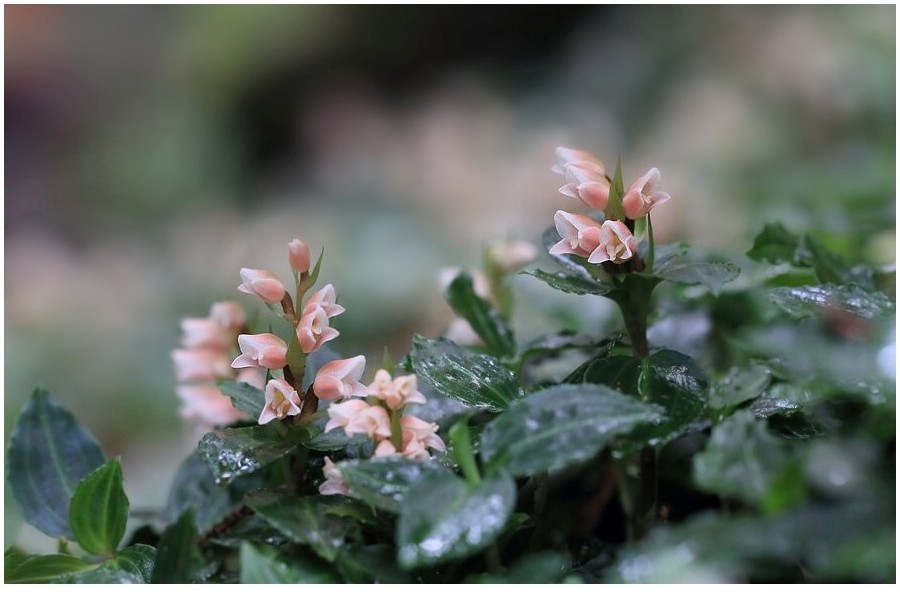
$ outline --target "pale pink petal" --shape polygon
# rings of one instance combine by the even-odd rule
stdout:
[[[349,436],[356,434],[365,434],[371,438],[389,438],[391,434],[390,420],[386,410],[379,406],[369,406],[368,408],[361,411],[350,418],[347,424],[344,428],[345,433]]]
[[[345,402],[332,404],[327,409],[329,420],[325,426],[323,431],[328,432],[339,427],[345,427],[354,416],[370,407],[365,401],[357,399],[352,399]]]
[[[229,361],[229,357],[225,352],[212,349],[180,349],[172,351],[171,356],[175,366],[175,372],[177,380],[182,381],[200,380],[205,381],[215,381],[220,379],[234,377]]]
[[[246,316],[244,311],[240,304],[232,301],[223,301],[212,304],[209,318],[221,327],[229,330],[235,332],[243,328],[246,323]]]
[[[577,164],[583,167],[592,169],[600,174],[605,174],[606,167],[602,161],[592,154],[585,151],[563,147],[557,147],[555,152],[557,159],[557,166],[553,167],[554,172],[563,172],[568,165]]]
[[[254,295],[269,303],[280,303],[286,292],[283,285],[274,273],[264,270],[245,268],[241,268],[240,275],[243,283],[238,286],[238,290],[248,294]]]
[[[388,439],[384,439],[377,445],[374,451],[374,457],[381,457],[394,456],[398,454],[396,449],[392,442]]]
[[[221,326],[210,318],[184,318],[180,323],[183,333],[182,346],[186,348],[200,348],[205,347],[226,350],[232,346],[234,339],[233,332]]]
[[[287,344],[278,336],[269,333],[253,334],[254,335],[243,334],[238,336],[238,344],[242,353],[232,363],[232,368],[260,367],[270,369],[282,369],[286,364]]]
[[[294,388],[285,379],[271,379],[266,386],[265,393],[265,405],[259,418],[259,423],[264,424],[269,422],[276,418],[282,419],[288,416],[293,416],[300,413],[300,403],[299,396]]]
[[[299,239],[294,239],[288,244],[289,254],[289,263],[293,270],[299,274],[308,273],[310,266],[310,254],[309,249],[306,243]]]
[[[671,196],[660,189],[661,179],[661,172],[655,167],[637,179],[629,186],[623,199],[623,208],[627,217],[631,219],[639,219],[646,215],[656,206],[670,200]]]

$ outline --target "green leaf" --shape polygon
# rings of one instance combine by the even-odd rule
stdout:
[[[467,583],[488,584],[551,584],[560,583],[571,570],[572,559],[568,554],[555,551],[544,551],[522,556],[502,574],[491,574],[473,578]]]
[[[84,550],[90,553],[107,557],[112,557],[125,532],[129,508],[129,501],[124,491],[122,470],[118,459],[113,459],[86,476],[77,486],[71,501],[69,512],[71,529],[75,539]]]
[[[725,377],[715,382],[710,394],[710,406],[716,409],[726,409],[731,408],[758,397],[762,394],[771,382],[771,373],[764,365],[754,365],[747,368],[732,367]]]
[[[292,430],[284,437],[271,426],[251,426],[240,428],[226,428],[207,433],[201,440],[199,446],[200,455],[211,469],[217,481],[225,483],[238,476],[256,472],[272,462],[292,452],[298,444],[302,436],[302,430]]]
[[[195,521],[192,510],[188,510],[173,524],[164,531],[160,539],[151,578],[152,583],[159,584],[179,583],[183,584],[192,582],[201,564],[202,558],[197,544],[198,534],[194,525]]]
[[[759,506],[766,500],[780,476],[787,470],[790,459],[788,446],[786,442],[769,433],[764,422],[756,419],[751,411],[743,410],[732,415],[714,428],[706,449],[693,458],[694,480],[698,487],[705,491]]]
[[[79,584],[139,584],[150,583],[157,549],[147,545],[138,544],[123,550],[114,558],[104,562],[95,568],[65,575],[54,580],[53,583]]]
[[[552,288],[567,293],[579,295],[591,294],[598,295],[603,295],[609,293],[614,287],[613,285],[600,282],[581,275],[577,275],[561,272],[549,273],[539,269],[532,271],[523,271],[522,274],[526,275],[530,275],[540,280]]]
[[[770,300],[789,315],[796,318],[817,317],[824,313],[833,312],[845,313],[868,319],[887,319],[895,314],[895,304],[882,292],[868,292],[857,286],[842,286],[825,284],[818,286],[805,286],[790,288],[776,288],[768,291]]]
[[[413,576],[402,570],[396,563],[394,548],[388,545],[357,546],[347,546],[339,555],[336,564],[338,570],[347,583],[365,584],[369,583],[392,584],[414,584]]]
[[[265,548],[257,547],[246,541],[241,544],[240,551],[240,583],[245,584],[328,584],[341,583],[334,573],[319,561],[311,558],[294,555],[279,554],[270,547]]]
[[[358,528],[355,521],[334,514],[330,511],[336,506],[352,504],[354,501],[342,496],[312,496],[301,498],[267,492],[258,492],[248,495],[246,502],[256,513],[296,543],[308,545],[321,557],[329,562],[333,562],[344,545],[346,538]]]
[[[411,368],[416,374],[418,378],[443,395],[461,401],[470,407],[496,412],[506,409],[511,402],[522,395],[521,387],[512,372],[507,369],[495,358],[485,355],[473,353],[445,339],[432,340],[416,335],[413,339],[413,345],[409,357]]]
[[[504,413],[488,424],[481,436],[482,453],[491,471],[501,468],[517,476],[524,476],[581,462],[593,457],[616,436],[630,431],[638,424],[658,421],[663,417],[661,410],[599,385],[584,384],[580,385],[558,385],[530,395],[514,404]]]
[[[475,332],[494,355],[501,358],[511,356],[515,350],[515,344],[513,334],[503,317],[490,304],[475,293],[471,276],[465,273],[460,273],[451,283],[448,287],[445,296],[448,303],[456,313],[467,321]]]
[[[566,349],[583,349],[600,347],[609,343],[608,340],[601,340],[593,336],[580,334],[562,333],[550,334],[539,337],[521,346],[518,354],[520,359],[525,359],[538,355],[554,355]]]
[[[364,434],[356,434],[351,437],[346,435],[342,428],[334,429],[328,432],[324,432],[321,426],[311,424],[306,426],[300,441],[303,446],[311,450],[328,452],[338,450],[343,450],[349,446],[365,444],[372,441]]]
[[[14,495],[21,508],[26,521],[51,537],[63,536],[72,538],[69,522],[69,504],[79,480],[105,462],[105,457],[94,437],[83,428],[70,413],[57,403],[46,390],[36,389],[27,402],[12,432],[6,459],[7,475]]]
[[[350,486],[353,496],[377,508],[395,513],[399,512],[408,496],[410,489],[418,483],[452,474],[450,470],[434,462],[414,460],[396,456],[361,460],[343,461],[337,464],[344,480]]]
[[[497,473],[473,487],[454,475],[436,476],[413,487],[401,511],[397,526],[398,562],[406,569],[431,565],[467,557],[489,546],[501,532],[514,507],[516,499],[516,485],[507,473]]]
[[[673,262],[667,265],[657,265],[653,275],[662,279],[677,283],[692,284],[704,284],[714,295],[718,295],[725,284],[735,279],[740,274],[740,269],[734,264],[722,262]]]
[[[116,557],[105,563],[113,566],[122,571],[129,572],[139,576],[143,583],[150,583],[152,579],[153,568],[155,563],[157,550],[152,546],[141,544],[135,544],[120,551]]]
[[[234,407],[244,412],[250,417],[254,419],[259,417],[265,405],[265,395],[264,391],[244,382],[228,381],[224,381],[217,384],[222,393],[230,398]]]
[[[750,250],[746,253],[748,257],[756,261],[765,262],[773,264],[788,263],[795,265],[802,264],[805,257],[801,237],[792,233],[779,223],[771,223],[765,225],[762,231],[755,237],[753,245]]]
[[[95,568],[95,566],[70,555],[57,554],[30,556],[24,556],[20,553],[12,556],[8,550],[5,554],[4,571],[4,584],[44,583],[52,582],[61,576]]]

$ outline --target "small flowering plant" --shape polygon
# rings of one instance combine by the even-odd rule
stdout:
[[[554,171],[566,179],[559,191],[567,200],[541,241],[559,270],[523,269],[538,259],[538,248],[526,241],[500,241],[486,248],[483,270],[447,269],[438,278],[455,316],[441,337],[413,336],[409,353],[396,364],[387,354],[379,364],[340,349],[338,290],[330,282],[318,288],[323,255],[313,264],[307,244],[296,238],[287,245],[291,283],[266,269],[241,268],[239,290],[271,314],[254,323],[237,300],[214,303],[207,317],[183,320],[181,345],[172,354],[182,415],[204,435],[176,475],[166,506],[125,537],[131,515],[118,459],[107,460],[98,443],[45,391],[35,391],[11,435],[7,459],[10,486],[28,522],[59,541],[59,553],[33,556],[13,546],[5,555],[6,582],[480,583],[889,581],[894,575],[893,478],[895,393],[883,352],[895,306],[888,294],[891,272],[847,263],[812,235],[797,235],[777,223],[765,226],[748,252],[743,284],[734,262],[710,260],[683,245],[656,245],[650,216],[672,197],[662,190],[661,172],[653,167],[626,186],[620,165],[611,174],[602,160],[582,150],[559,148]],[[529,275],[574,303],[604,297],[617,305],[621,324],[555,332],[525,342],[516,336],[512,274]]]

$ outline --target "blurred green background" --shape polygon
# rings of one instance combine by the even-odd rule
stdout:
[[[5,6],[5,437],[34,386],[47,387],[96,435],[109,455],[121,455],[133,508],[155,508],[165,501],[169,478],[201,434],[179,419],[169,352],[178,345],[180,317],[206,315],[212,301],[231,297],[256,310],[255,302],[235,291],[240,266],[269,268],[289,278],[285,245],[295,236],[327,251],[322,278],[335,284],[348,313],[337,319],[339,352],[404,355],[412,332],[437,336],[451,317],[434,279],[442,266],[474,266],[490,239],[512,237],[536,241],[556,210],[571,205],[555,192],[561,181],[549,171],[557,144],[587,149],[612,164],[621,156],[627,180],[657,165],[673,201],[653,216],[658,236],[735,254],[743,252],[766,220],[827,233],[851,258],[887,266],[895,259],[895,6],[665,7],[43,6]],[[521,336],[558,326],[551,313],[579,304],[573,323],[610,314],[602,304],[584,306],[518,277]],[[19,520],[13,500],[6,495],[6,541],[36,549],[43,538]]]

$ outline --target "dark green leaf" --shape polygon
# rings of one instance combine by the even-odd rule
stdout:
[[[769,433],[764,422],[757,420],[751,411],[739,411],[714,428],[706,450],[694,457],[694,482],[703,490],[759,506],[768,496],[780,474],[787,469],[790,458],[787,443]]]
[[[539,270],[520,272],[523,274],[532,276],[540,280],[552,288],[567,293],[579,295],[591,294],[598,295],[603,295],[609,293],[615,286],[611,284],[603,283],[587,277],[562,272],[550,273],[537,269]]]
[[[272,426],[251,426],[240,428],[226,428],[207,433],[201,440],[199,446],[200,455],[208,465],[218,481],[226,483],[237,476],[249,474],[259,470],[270,463],[292,452],[296,447],[302,436],[302,430],[293,430],[284,437]]]
[[[124,535],[128,517],[129,501],[124,491],[122,470],[118,459],[113,459],[89,474],[78,484],[72,498],[70,508],[70,525],[75,539],[84,550],[90,553],[107,557],[113,556],[119,543]]]
[[[341,461],[338,465],[345,482],[349,485],[354,496],[380,509],[395,513],[399,511],[407,497],[410,490],[417,482],[430,480],[438,475],[442,476],[452,474],[448,469],[434,462],[413,460],[401,457],[385,457],[362,460]]]
[[[159,542],[151,579],[153,584],[163,584],[174,583],[181,584],[190,583],[194,580],[201,563],[202,558],[197,544],[198,534],[194,525],[195,521],[192,510],[188,510],[173,524],[164,531]]]
[[[370,546],[348,546],[344,548],[338,557],[336,565],[343,578],[349,583],[365,584],[370,583],[393,584],[414,584],[413,577],[397,566],[394,548],[388,545],[372,545]]]
[[[571,570],[571,558],[568,554],[555,551],[544,551],[524,556],[519,559],[504,573],[497,575],[492,574],[473,578],[469,583],[488,584],[551,584],[560,583]]]
[[[500,358],[511,356],[515,350],[515,344],[512,332],[503,317],[490,304],[475,293],[471,277],[465,273],[460,273],[449,285],[445,294],[445,298],[456,314],[468,321],[475,333],[480,337],[491,353]]]
[[[748,257],[756,261],[766,262],[773,264],[788,263],[796,265],[802,263],[802,239],[788,230],[778,223],[765,224],[763,230],[755,237],[753,246],[747,253]]]
[[[46,390],[36,389],[29,399],[12,432],[7,455],[7,474],[13,493],[23,512],[26,521],[51,537],[62,536],[73,538],[69,526],[69,503],[76,486],[82,478],[105,462],[105,457],[97,442],[75,419],[71,414],[56,402]]]
[[[524,359],[538,355],[554,355],[566,349],[584,349],[603,346],[609,342],[592,336],[580,334],[558,333],[560,334],[550,334],[539,337],[527,343],[520,348],[519,353],[519,358]]]
[[[796,318],[814,317],[829,313],[845,313],[868,319],[887,319],[895,314],[895,304],[882,292],[868,292],[856,286],[840,286],[827,284],[819,286],[806,286],[790,288],[775,288],[768,292],[770,300],[789,315]]]
[[[658,265],[654,271],[654,275],[662,279],[677,283],[694,284],[703,284],[715,295],[719,294],[723,286],[737,277],[741,270],[734,264],[723,262],[684,262],[674,263],[667,265]]]
[[[412,368],[418,378],[445,396],[458,400],[473,408],[498,412],[507,408],[511,402],[522,395],[522,390],[514,375],[495,358],[471,352],[447,340],[430,340],[417,335],[413,340],[413,346],[409,356]]]
[[[240,583],[245,584],[327,584],[342,583],[327,566],[317,559],[294,555],[280,555],[271,548],[259,548],[245,541],[240,548]]]
[[[11,557],[8,550],[5,555],[4,576],[4,583],[8,584],[25,583],[46,583],[54,581],[61,576],[95,568],[96,567],[70,555],[58,554],[42,555],[26,557],[19,555]]]
[[[247,504],[259,515],[281,532],[295,542],[308,545],[321,557],[330,562],[334,561],[347,539],[357,528],[357,524],[352,520],[332,514],[330,511],[334,506],[350,504],[354,502],[343,496],[313,496],[301,498],[265,492],[259,492],[247,496]]]
[[[247,414],[249,417],[255,419],[259,417],[265,405],[265,395],[264,391],[244,382],[229,381],[225,381],[218,384],[219,388],[223,394],[231,398],[233,406]]]
[[[758,397],[762,394],[771,382],[771,373],[765,366],[755,365],[747,368],[732,367],[726,376],[715,382],[710,394],[710,406],[717,409],[724,409],[731,408]]]
[[[150,583],[152,579],[152,575],[157,551],[154,547],[142,544],[136,544],[122,550],[118,553],[117,557],[106,562],[122,571],[129,572],[139,576],[143,583]]]
[[[501,472],[486,479],[476,486],[470,486],[454,475],[435,476],[414,486],[402,508],[397,527],[398,561],[406,569],[436,564],[469,556],[489,546],[501,532],[514,507],[516,499],[516,484],[509,475]]]
[[[142,584],[151,582],[156,553],[156,549],[150,546],[138,544],[123,550],[114,558],[106,561],[93,569],[70,574],[57,579],[53,583],[92,584]]]
[[[328,451],[342,450],[352,445],[360,445],[370,441],[365,434],[357,434],[352,437],[348,437],[342,428],[334,429],[328,432],[324,432],[320,426],[314,425],[309,425],[304,432],[300,442],[303,446],[312,450],[330,452]]]
[[[558,468],[581,462],[594,456],[616,436],[631,431],[637,424],[658,421],[663,417],[661,410],[600,385],[584,384],[580,385],[558,385],[530,395],[516,403],[487,426],[481,436],[482,453],[492,471],[501,468],[517,476],[532,475],[548,469]]]

